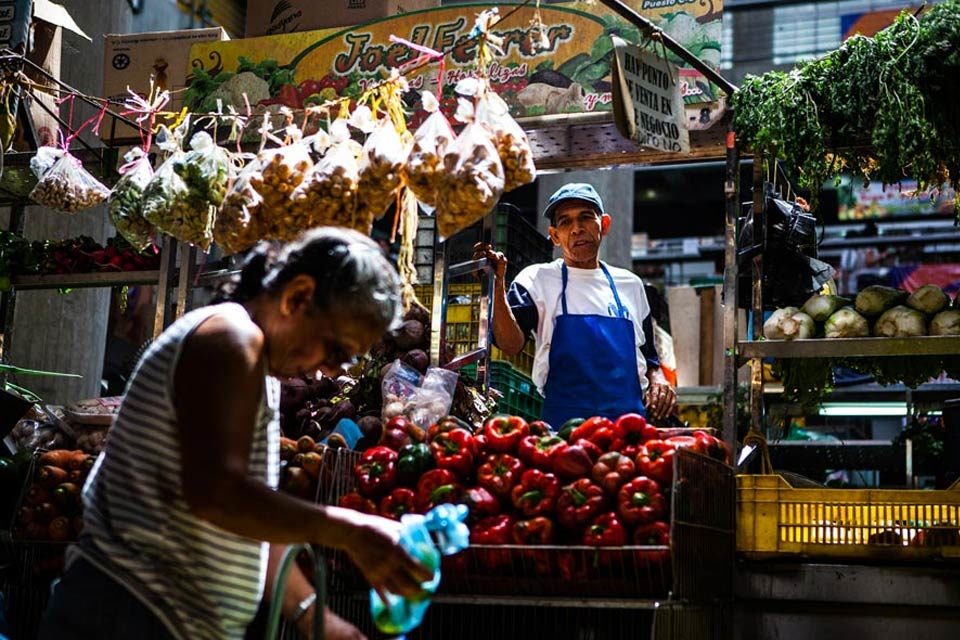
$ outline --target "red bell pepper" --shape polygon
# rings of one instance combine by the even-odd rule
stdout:
[[[641,448],[636,459],[636,465],[638,474],[655,480],[663,485],[668,487],[672,485],[673,477],[673,464],[676,451],[675,445],[669,442],[657,440],[653,440],[645,443]]]
[[[611,449],[635,459],[642,444],[647,441],[659,439],[659,434],[656,427],[647,423],[643,416],[631,413],[621,416],[616,423],[619,434],[618,438],[611,444]]]
[[[513,504],[523,516],[530,518],[551,512],[555,505],[560,489],[560,483],[556,476],[550,473],[546,473],[537,469],[528,469],[521,477],[520,483],[513,488],[511,495]]]
[[[556,509],[559,524],[569,529],[578,529],[591,521],[602,512],[606,502],[606,497],[602,488],[590,480],[583,478],[563,488],[557,500]]]
[[[626,544],[627,540],[627,532],[616,513],[610,512],[600,515],[588,526],[583,535],[583,544],[590,546],[622,546]]]
[[[496,515],[501,512],[501,505],[498,499],[484,487],[475,487],[466,489],[464,496],[464,502],[470,509],[470,515],[477,517],[483,517]]]
[[[539,437],[553,435],[553,431],[551,425],[543,421],[538,420],[529,423],[529,429],[530,435],[541,436]]]
[[[574,479],[588,477],[593,467],[594,462],[587,450],[581,443],[586,441],[581,441],[576,444],[568,445],[562,445],[554,451],[552,458],[552,470],[558,476],[564,479]]]
[[[378,446],[367,450],[361,457],[360,462],[353,468],[359,492],[365,496],[369,497],[381,495],[391,490],[395,485],[397,477],[397,469],[398,453],[389,448],[384,446]]]
[[[470,433],[473,431],[472,426],[459,418],[452,416],[445,416],[429,427],[427,431],[427,441],[432,442],[435,437],[440,434],[455,429],[462,429]]]
[[[562,439],[556,436],[536,437],[538,436],[528,436],[520,440],[518,450],[518,454],[521,461],[528,466],[544,470],[552,470],[552,457],[555,451],[566,444]]]
[[[612,451],[603,455],[594,466],[592,472],[592,477],[594,481],[612,495],[616,495],[620,487],[636,475],[636,469],[634,461],[629,457],[616,451]]]
[[[434,469],[425,473],[418,482],[416,490],[416,504],[418,512],[425,513],[437,505],[444,503],[456,503],[460,501],[463,495],[463,487],[454,473],[446,469]]]
[[[384,428],[379,443],[380,446],[384,446],[398,452],[406,446],[413,444],[413,440],[407,431],[402,428],[390,425],[393,421],[392,419]]]
[[[513,543],[512,533],[514,517],[504,514],[486,517],[473,524],[470,530],[470,545],[508,545]],[[512,553],[508,550],[485,549],[471,549],[480,566],[488,570],[496,570],[510,565]]]
[[[624,522],[631,524],[646,524],[657,520],[666,514],[666,503],[659,486],[655,481],[647,477],[640,476],[623,485],[617,495],[617,509]]]
[[[431,441],[430,445],[438,467],[451,470],[462,477],[469,475],[473,471],[475,446],[472,435],[464,429],[453,429],[439,434]]]
[[[674,436],[666,439],[665,441],[673,445],[675,449],[688,448],[698,453],[706,454],[706,450],[705,445],[702,440],[692,436]]]
[[[338,506],[343,508],[352,509],[367,514],[377,514],[377,507],[373,501],[360,495],[359,493],[351,492],[342,496],[338,502]]]
[[[669,546],[670,526],[664,522],[659,521],[640,526],[633,532],[633,543],[638,546]],[[670,553],[668,549],[642,549],[635,552],[638,558],[649,564],[659,564],[669,559]]]
[[[547,545],[553,543],[553,525],[552,521],[545,517],[540,516],[527,520],[516,521],[513,525],[512,530],[512,536],[514,543],[522,545]]]
[[[701,444],[702,450],[709,456],[713,458],[727,463],[728,464],[732,463],[732,456],[725,442],[703,431],[695,431],[694,436]]]
[[[592,463],[596,463],[605,451],[592,441],[584,439],[574,441],[574,445],[582,447],[587,453],[590,458]]]
[[[475,456],[476,460],[482,460],[486,458],[486,456],[491,455],[486,436],[481,433],[473,436],[473,441],[475,449]]]
[[[505,416],[501,415],[490,418],[483,427],[483,432],[487,440],[487,445],[491,452],[516,454],[520,440],[529,435],[529,426],[524,419],[516,416]]]
[[[670,528],[668,524],[662,521],[658,521],[637,527],[633,534],[633,543],[639,546],[668,546],[670,541]]]
[[[388,494],[381,500],[379,512],[381,516],[395,520],[399,520],[403,514],[416,512],[415,495],[414,491],[408,488],[401,487],[395,489]]]
[[[491,455],[477,470],[477,483],[495,495],[501,498],[509,498],[513,488],[519,480],[524,471],[523,464],[516,458],[507,454]]]
[[[592,440],[593,436],[601,429],[607,429],[611,435],[616,423],[605,417],[596,416],[587,419],[573,430],[568,441],[573,442],[582,439]]]

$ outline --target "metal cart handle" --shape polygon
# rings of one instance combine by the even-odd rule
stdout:
[[[284,592],[285,592],[288,574],[300,552],[305,552],[309,555],[313,565],[314,585],[317,596],[312,635],[312,640],[322,640],[324,636],[324,613],[323,609],[326,601],[326,585],[325,566],[322,556],[310,545],[290,545],[282,558],[275,582],[271,599],[267,625],[267,631],[265,640],[277,640],[279,636],[281,612]]]

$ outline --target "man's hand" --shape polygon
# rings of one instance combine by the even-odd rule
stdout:
[[[655,420],[661,420],[672,414],[675,410],[677,406],[677,398],[675,390],[669,384],[651,383],[645,396],[645,405],[648,415]]]
[[[497,280],[501,283],[504,283],[505,276],[508,260],[502,252],[495,251],[491,244],[485,243],[477,243],[474,247],[473,259],[476,260],[487,258],[489,262]]]

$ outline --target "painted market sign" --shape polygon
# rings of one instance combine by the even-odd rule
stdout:
[[[470,4],[407,13],[347,29],[330,29],[221,42],[199,43],[191,47],[192,82],[183,99],[186,106],[197,111],[215,111],[217,102],[245,110],[244,92],[256,113],[280,105],[297,108],[339,97],[357,98],[367,86],[382,79],[389,70],[412,62],[419,54],[403,44],[390,41],[391,34],[433,50],[452,50],[445,63],[442,84],[438,89],[438,64],[432,64],[409,75],[411,90],[405,97],[415,127],[425,115],[420,108],[419,92],[427,89],[439,95],[442,107],[449,116],[455,109],[454,85],[461,79],[476,74],[476,43],[470,35],[476,13],[497,6],[504,17],[517,7],[507,4]],[[600,5],[578,2],[540,7],[547,46],[535,49],[528,32],[536,9],[523,6],[492,29],[502,40],[502,53],[488,70],[492,85],[517,117],[612,110],[611,63],[613,59],[613,34],[633,43],[641,39],[639,31]],[[656,2],[657,8],[645,7],[651,0],[629,2],[714,66],[718,66],[722,5],[705,0]],[[680,91],[687,104],[713,102],[716,91],[697,71],[681,68]]]

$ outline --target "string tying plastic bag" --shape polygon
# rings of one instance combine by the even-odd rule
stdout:
[[[45,146],[40,148],[30,162],[31,169],[39,180],[28,196],[36,203],[65,213],[75,213],[103,203],[109,196],[111,191],[89,173],[78,159],[62,148]]]
[[[536,169],[533,157],[533,152],[526,134],[509,112],[509,107],[500,96],[486,86],[481,88],[476,109],[476,119],[488,125],[493,133],[495,142],[504,171],[505,193],[521,186],[533,182],[536,178]]]
[[[428,90],[422,93],[423,108],[431,114],[424,121],[414,134],[412,146],[404,170],[404,175],[407,185],[419,201],[430,206],[436,206],[438,194],[443,180],[444,160],[448,150],[455,144],[456,138],[448,120],[439,109],[439,102]]]
[[[123,156],[126,162],[121,170],[122,174],[114,187],[109,200],[109,213],[111,221],[120,235],[136,249],[141,251],[152,245],[156,232],[156,228],[143,217],[143,203],[145,190],[154,175],[153,169],[148,156],[142,148],[136,147]]]
[[[175,151],[158,170],[146,189],[144,203],[144,217],[158,228],[183,242],[195,245],[206,251],[212,243],[216,209],[222,203],[227,191],[229,166],[229,160],[226,151],[216,145],[207,132],[198,132],[190,141],[191,152],[185,153]]]
[[[308,227],[326,225],[353,228],[369,234],[369,224],[359,224],[356,216],[359,169],[357,158],[361,146],[350,139],[349,131],[345,120],[337,120],[331,126],[330,136],[332,143],[326,154],[306,176],[303,182],[293,193],[292,211],[295,217],[308,222]]]

